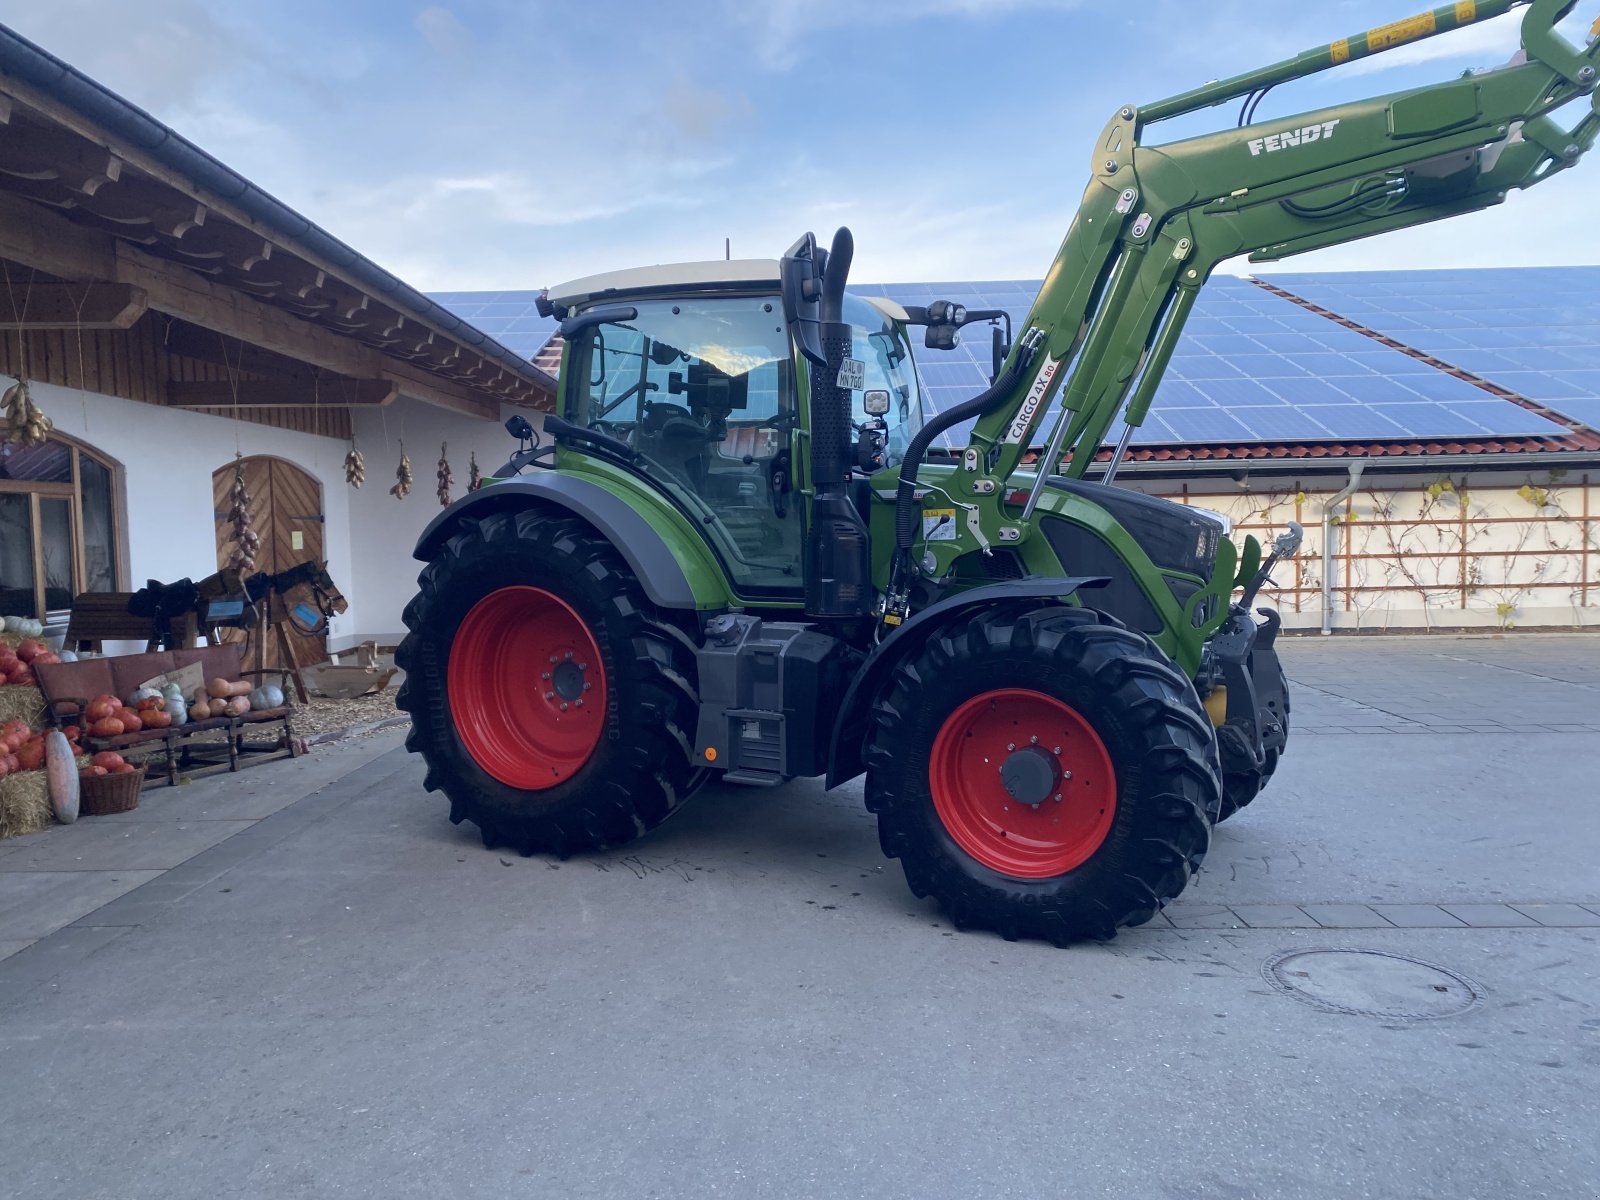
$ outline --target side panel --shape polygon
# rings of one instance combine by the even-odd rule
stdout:
[[[552,504],[590,523],[618,549],[654,603],[670,609],[716,610],[733,603],[710,552],[676,512],[664,510],[658,499],[645,495],[630,495],[612,480],[579,472],[540,470],[532,474],[492,484],[457,501],[432,521],[419,540],[413,556],[428,562],[448,535],[457,518],[517,510],[536,503]]]

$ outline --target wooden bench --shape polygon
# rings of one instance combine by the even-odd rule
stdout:
[[[83,660],[76,662],[37,665],[35,675],[46,702],[46,721],[57,726],[83,723],[80,715],[92,698],[105,693],[125,700],[141,683],[198,662],[206,680],[220,677],[231,682],[241,679],[240,647],[226,644]],[[107,738],[95,737],[82,730],[78,741],[86,751],[165,751],[168,783],[176,784],[180,756],[186,763],[205,754],[205,744],[190,744],[195,734],[224,730],[228,770],[238,771],[241,755],[286,753],[291,758],[299,754],[289,708],[285,706],[248,712],[238,717],[216,717],[161,729],[144,729]],[[248,731],[277,724],[282,726],[282,735],[269,744],[252,744],[245,739]],[[219,761],[205,765],[220,767]]]

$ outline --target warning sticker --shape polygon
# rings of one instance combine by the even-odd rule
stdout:
[[[836,383],[837,387],[854,391],[860,391],[864,389],[866,380],[866,363],[861,360],[847,358],[842,361]]]
[[[1436,14],[1429,12],[1391,23],[1369,31],[1366,36],[1369,51],[1374,53],[1431,35],[1437,31]]]
[[[925,541],[956,541],[957,537],[956,509],[923,509],[923,535]]]

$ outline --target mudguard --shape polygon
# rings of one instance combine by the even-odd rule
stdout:
[[[1105,577],[1035,577],[980,586],[957,593],[920,610],[876,646],[859,669],[847,691],[834,724],[825,787],[830,789],[862,773],[864,767],[861,751],[871,703],[895,664],[907,654],[917,652],[930,633],[967,608],[1009,601],[1063,598],[1081,589],[1104,586],[1108,581]]]
[[[466,495],[442,511],[423,532],[414,551],[414,558],[429,562],[452,531],[456,519],[518,510],[538,502],[560,507],[592,525],[621,554],[653,603],[668,609],[696,609],[695,597],[687,576],[661,535],[632,506],[595,483],[555,471],[542,471],[537,474],[498,482]]]

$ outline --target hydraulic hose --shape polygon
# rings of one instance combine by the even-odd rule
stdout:
[[[970,418],[985,416],[1009,396],[1031,364],[1036,354],[1039,339],[1025,337],[1011,363],[988,389],[972,398],[936,415],[922,427],[909,443],[902,461],[896,499],[896,550],[902,556],[908,553],[913,543],[916,526],[915,493],[921,462],[933,440],[948,429]]]

